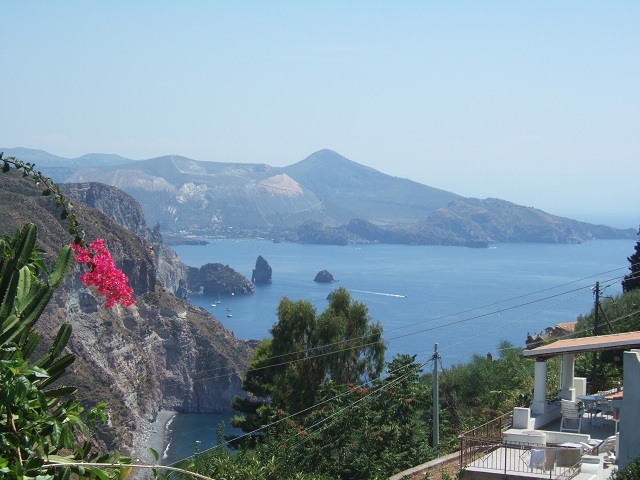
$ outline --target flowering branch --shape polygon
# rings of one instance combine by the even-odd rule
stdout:
[[[72,213],[73,208],[73,204],[65,198],[58,187],[51,178],[45,176],[34,168],[36,164],[17,160],[12,156],[3,159],[3,152],[0,152],[0,159],[3,163],[2,168],[2,173],[8,173],[12,166],[19,171],[21,170],[24,178],[30,176],[38,186],[41,182],[44,186],[42,193],[43,196],[49,196],[53,194],[55,198],[56,206],[61,209],[60,218],[69,222],[68,233],[75,236],[73,243],[86,247],[86,243],[84,239],[85,233],[77,221],[75,214]]]
[[[60,191],[51,178],[45,176],[34,168],[34,164],[17,160],[13,157],[2,158],[4,153],[0,152],[0,159],[3,163],[2,168],[2,173],[7,173],[12,167],[22,172],[23,177],[31,177],[37,185],[43,184],[44,188],[42,192],[43,196],[54,195],[57,208],[61,208],[60,219],[69,221],[68,233],[74,236],[74,240],[71,245],[76,255],[76,261],[86,264],[90,271],[83,274],[80,279],[85,285],[97,287],[98,293],[106,297],[105,307],[112,308],[117,302],[127,307],[136,303],[132,297],[133,289],[128,286],[128,277],[117,268],[104,239],[98,239],[88,245],[84,238],[86,234],[79,224],[74,213],[72,213],[73,205]]]
[[[133,289],[128,286],[128,277],[121,271],[116,266],[111,254],[106,248],[104,239],[97,239],[89,245],[88,249],[76,244],[71,245],[76,254],[76,261],[87,265],[90,271],[85,273],[79,278],[85,285],[97,287],[98,293],[106,296],[105,306],[108,308],[114,307],[115,303],[119,303],[125,306],[129,306],[136,303],[132,297]]]

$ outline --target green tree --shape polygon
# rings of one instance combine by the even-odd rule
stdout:
[[[385,347],[382,337],[382,326],[378,323],[372,323],[365,305],[353,300],[346,289],[340,288],[333,293],[328,308],[318,317],[314,307],[307,301],[294,302],[286,298],[281,301],[278,310],[278,321],[271,330],[272,338],[261,343],[256,351],[245,376],[243,389],[255,396],[258,400],[236,399],[232,407],[246,416],[234,418],[233,424],[248,433],[271,422],[278,410],[293,413],[303,411],[316,403],[317,395],[322,383],[330,379],[339,384],[355,383],[379,375],[383,368]]]
[[[638,480],[640,477],[640,457],[636,457],[625,467],[621,469],[614,471],[609,478],[613,480]]]
[[[265,431],[262,441],[249,448],[242,448],[234,455],[223,449],[216,449],[195,457],[196,471],[215,478],[304,479],[318,478],[349,479],[383,479],[392,474],[433,458],[434,454],[429,445],[431,437],[430,418],[423,415],[424,410],[431,402],[431,393],[419,377],[420,365],[415,364],[415,357],[400,355],[386,367],[389,374],[386,378],[377,378],[365,384],[339,384],[332,380],[322,382],[316,393],[316,404],[302,414],[291,416],[282,410],[272,412],[273,425]]]
[[[520,358],[521,349],[516,347],[504,340],[499,347],[500,354],[497,360],[474,354],[472,361],[466,364],[456,365],[444,372],[440,383],[441,391],[441,400],[444,407],[443,418],[451,432],[457,434],[470,429],[502,414],[516,406],[524,406],[528,404],[533,387],[533,362]]]
[[[626,259],[631,263],[629,269],[631,273],[625,276],[622,282],[623,292],[629,292],[636,289],[640,288],[640,239],[634,247],[635,251],[631,256]],[[640,227],[638,231],[638,235],[640,238]]]

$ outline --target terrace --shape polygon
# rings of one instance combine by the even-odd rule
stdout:
[[[461,436],[460,464],[466,471],[464,478],[474,480],[538,478],[558,479],[601,480],[608,478],[614,470],[625,465],[640,454],[640,352],[640,332],[626,333],[560,341],[523,352],[523,356],[536,359],[534,396],[530,408],[516,408],[511,412]],[[586,395],[587,380],[583,378],[574,377],[575,354],[603,350],[624,350],[624,389]],[[547,358],[561,356],[558,400],[547,402],[546,391]],[[573,405],[583,400],[581,416],[570,418],[567,409],[563,420],[562,402]]]

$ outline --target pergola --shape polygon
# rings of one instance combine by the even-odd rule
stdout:
[[[525,350],[522,355],[526,358],[532,358],[536,360],[535,371],[534,394],[531,409],[532,414],[544,414],[547,405],[546,398],[547,366],[546,360],[551,357],[562,356],[562,375],[559,393],[559,398],[576,401],[574,378],[575,354],[611,350],[629,350],[635,348],[640,348],[640,331],[561,340],[529,350]]]
[[[547,359],[556,356],[562,356],[562,376],[559,394],[560,398],[576,401],[576,395],[574,380],[575,354],[608,350],[624,350],[624,395],[621,395],[620,415],[625,421],[620,423],[619,438],[617,451],[619,468],[623,468],[632,460],[640,455],[640,385],[640,331],[626,333],[562,340],[530,350],[522,352],[524,357],[536,359],[535,373],[534,398],[531,407],[531,413],[543,416],[547,413],[546,386]]]

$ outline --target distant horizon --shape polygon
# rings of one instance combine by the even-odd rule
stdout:
[[[379,171],[472,198],[496,197],[559,215],[610,217],[613,211],[635,225],[640,224],[640,204],[633,179],[640,153],[638,129],[640,62],[635,46],[640,44],[640,2],[626,0],[610,3],[568,1],[508,2],[379,2],[326,0],[322,2],[156,2],[148,0],[102,3],[61,0],[54,2],[5,2],[2,11],[6,28],[0,30],[5,75],[0,78],[3,112],[0,121],[0,145],[26,145],[73,159],[87,152],[113,151],[132,159],[149,159],[171,152],[202,161],[267,164],[276,167],[287,166],[324,147],[335,151],[353,161]]]
[[[616,213],[612,214],[604,213],[574,212],[564,212],[552,211],[539,208],[547,213],[554,215],[597,225],[601,224],[611,227],[623,229],[631,228],[637,231],[640,226],[640,214],[636,216],[627,215]],[[21,146],[17,147],[5,147],[0,147],[0,152],[23,149],[33,151],[40,151],[50,155],[68,160],[75,160],[80,159],[86,156],[96,155],[115,156],[133,161],[145,161],[170,156],[179,156],[190,160],[202,162],[207,162],[207,160],[201,160],[174,153],[148,158],[131,158],[116,153],[94,152],[85,153],[76,157],[65,157],[49,151]],[[292,163],[294,164],[305,159],[315,153],[324,150],[330,150],[352,161],[353,161],[339,152],[328,148],[321,148]],[[411,178],[405,177],[401,177],[424,185],[442,190],[446,190],[438,185],[425,184]],[[496,195],[491,195],[483,198],[499,198],[514,203],[518,203],[509,198],[503,198]],[[216,163],[240,163],[255,164],[264,162],[223,162],[209,161]],[[478,197],[467,197],[455,191],[448,190],[450,192],[468,198],[480,198]],[[289,165],[278,166],[266,164],[275,168],[282,168]],[[386,173],[380,172],[387,175],[399,177],[399,176]]]

